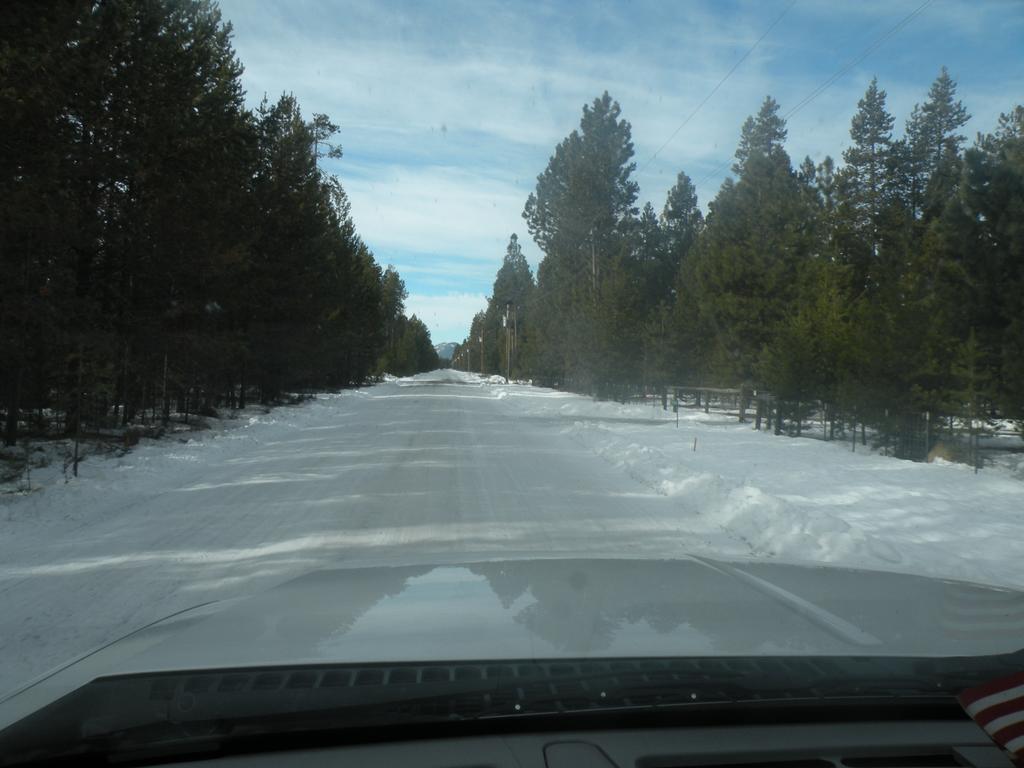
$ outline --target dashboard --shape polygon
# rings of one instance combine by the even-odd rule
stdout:
[[[450,738],[403,740],[402,728],[395,728],[395,741],[228,756],[206,761],[182,763],[191,767],[236,768],[243,766],[362,766],[366,768],[409,766],[444,768],[699,768],[770,766],[783,768],[1013,768],[1012,762],[972,721],[909,721],[730,726],[641,728],[504,734]]]

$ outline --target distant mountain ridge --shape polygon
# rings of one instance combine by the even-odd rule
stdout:
[[[444,360],[450,360],[458,343],[454,342],[442,342],[444,343],[435,344],[434,347],[439,357]]]

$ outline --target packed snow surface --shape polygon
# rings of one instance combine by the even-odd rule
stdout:
[[[850,444],[771,436],[726,415],[684,409],[679,418],[658,408],[591,401],[585,397],[448,370],[397,380],[243,418],[235,424],[180,441],[147,442],[121,458],[91,458],[82,465],[80,479],[65,483],[57,472],[30,494],[5,494],[0,502],[0,694],[59,663],[168,614],[204,602],[257,592],[316,568],[379,563],[421,564],[542,556],[677,557],[690,553],[724,558],[823,563],[931,575],[1024,588],[1024,481],[1003,468],[974,473],[966,466],[947,463],[921,464],[850,450]]]

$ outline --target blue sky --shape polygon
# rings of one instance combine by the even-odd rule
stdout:
[[[704,208],[724,179],[744,118],[756,110],[766,94],[776,97],[784,114],[923,1],[865,0],[844,3],[813,0],[740,2],[491,2],[381,2],[221,0],[222,13],[235,27],[234,45],[245,68],[243,79],[249,102],[294,92],[307,116],[324,111],[339,125],[344,158],[330,163],[350,195],[356,227],[382,264],[395,264],[410,290],[406,309],[427,322],[435,342],[463,339],[474,312],[483,308],[510,234],[516,231],[534,268],[541,257],[521,218],[524,203],[557,143],[578,124],[582,106],[607,89],[631,121],[641,195],[660,211],[667,191],[681,169],[694,178]],[[944,64],[960,85],[959,94],[972,116],[966,135],[992,130],[999,115],[1024,99],[1024,1],[933,0],[917,17],[790,119],[787,147],[794,160],[842,154],[857,101],[874,74],[886,90],[898,130]],[[654,157],[680,124],[787,6],[784,17],[697,115]]]

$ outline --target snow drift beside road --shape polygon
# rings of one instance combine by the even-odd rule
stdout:
[[[618,469],[658,493],[678,500],[680,513],[705,540],[717,531],[744,542],[751,557],[803,563],[821,563],[944,577],[1024,588],[1024,483],[1012,470],[994,467],[975,475],[968,466],[946,462],[927,464],[880,456],[860,446],[853,454],[848,443],[779,436],[757,431],[725,414],[682,408],[677,430],[674,413],[656,407],[596,401],[562,392],[537,388],[495,387],[500,393],[516,396],[515,404],[524,415],[562,417],[572,438]]]
[[[615,469],[677,504],[680,524],[702,542],[701,553],[842,565],[934,575],[1024,588],[1024,482],[1009,470],[992,467],[975,476],[967,466],[945,462],[922,464],[865,452],[851,453],[847,443],[769,435],[724,414],[682,409],[676,429],[674,413],[655,407],[593,400],[579,395],[449,369],[388,381],[406,390],[440,382],[470,385],[483,397],[493,398],[505,417],[546,420]],[[0,511],[0,523],[8,543],[22,536],[27,549],[45,529],[64,530],[71,523],[83,526],[137,504],[138,498],[176,488],[214,457],[245,455],[248,446],[336,417],[341,402],[348,411],[373,389],[323,396],[305,405],[248,417],[234,428],[197,434],[184,443],[150,441],[123,458],[93,459],[83,465],[83,479],[65,485],[54,472],[48,487],[26,497],[10,497]],[[580,531],[579,554],[586,554],[593,543]],[[108,503],[115,498],[123,499],[114,511]]]

